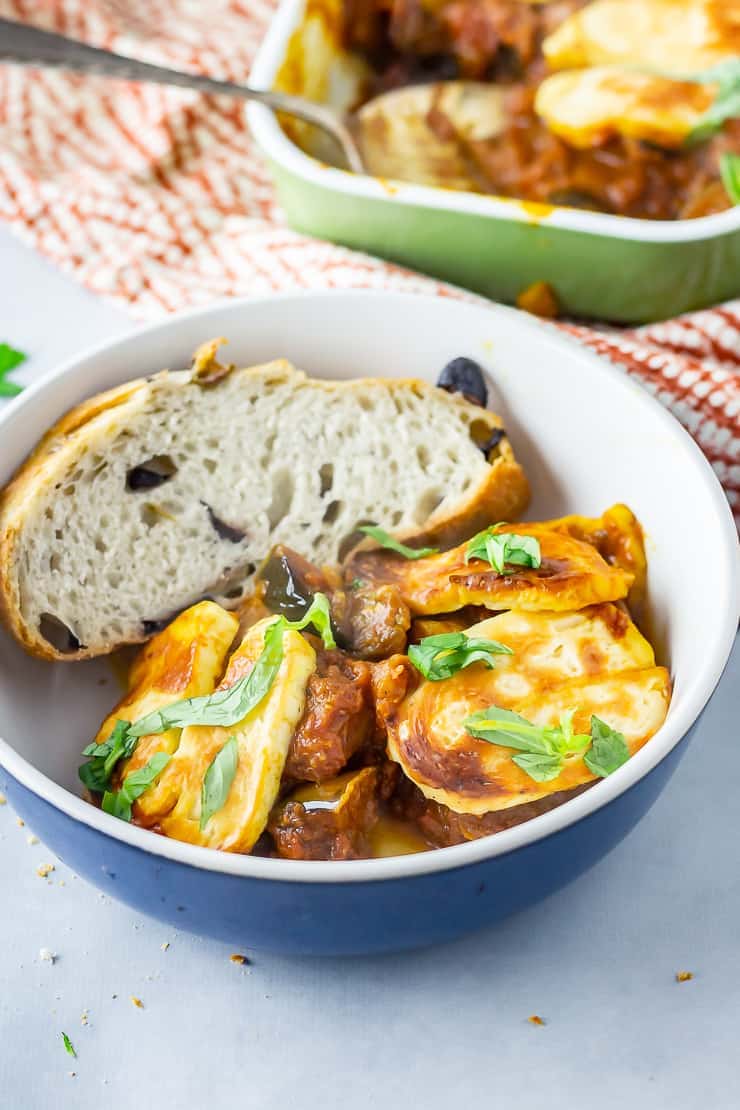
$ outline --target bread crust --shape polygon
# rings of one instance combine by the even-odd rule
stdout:
[[[89,447],[110,425],[112,412],[116,415],[115,427],[127,423],[145,406],[154,388],[198,385],[204,389],[216,388],[226,377],[259,373],[274,375],[275,383],[296,379],[305,380],[307,376],[283,360],[245,369],[219,365],[214,358],[219,341],[212,341],[200,348],[191,371],[161,372],[149,378],[134,380],[91,398],[70,409],[49,430],[17,470],[0,495],[0,618],[20,644],[31,654],[45,660],[75,661],[105,654],[127,644],[145,642],[147,635],[132,635],[101,650],[82,645],[76,650],[60,652],[24,619],[18,562],[21,535],[37,498],[46,493],[84,447]],[[451,510],[434,510],[423,527],[399,534],[404,540],[427,539],[446,547],[486,525],[502,519],[516,519],[526,507],[530,496],[527,480],[505,437],[494,450],[495,455],[482,481],[477,482]],[[418,398],[433,397],[435,405],[449,405],[451,413],[460,406],[475,412],[475,422],[491,432],[501,428],[501,421],[493,412],[472,406],[462,398],[415,379],[364,379],[337,381],[312,380],[313,386],[328,393],[382,388],[392,392],[413,391]]]

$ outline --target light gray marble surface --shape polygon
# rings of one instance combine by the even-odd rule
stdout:
[[[740,1105],[737,1066],[740,1024],[740,648],[736,651],[691,749],[658,804],[621,847],[573,886],[507,923],[454,945],[398,957],[337,961],[256,956],[248,969],[230,963],[228,948],[164,928],[103,897],[60,865],[44,880],[36,869],[54,858],[6,805],[0,807],[0,1109],[5,1110],[115,1110],[131,1106],[255,1110],[302,1106],[324,1110],[392,1110],[412,1104],[427,1110],[625,1110],[733,1110]],[[92,298],[0,231],[0,336],[33,354],[19,379],[31,381],[83,347],[132,327],[125,316]],[[64,1051],[60,1032],[68,1033],[79,1055],[74,1061]],[[692,970],[693,980],[678,984],[675,972]],[[39,957],[45,947],[58,956],[53,963]],[[533,1013],[546,1019],[542,1027],[527,1022]]]

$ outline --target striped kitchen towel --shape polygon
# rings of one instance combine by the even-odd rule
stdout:
[[[0,65],[0,216],[27,242],[91,289],[145,320],[224,297],[298,288],[364,287],[451,293],[448,287],[400,267],[292,232],[284,224],[268,175],[250,138],[240,102],[155,86],[139,86]],[[697,440],[720,478],[740,523],[740,300],[643,329],[618,330],[563,324],[564,330],[635,377],[672,411]],[[253,56],[275,9],[273,0],[0,0],[0,16],[24,21],[127,54],[236,81],[246,80]]]

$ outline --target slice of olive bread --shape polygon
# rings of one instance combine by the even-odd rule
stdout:
[[[255,570],[276,542],[288,545],[318,564],[337,561],[351,544],[358,525],[375,522],[403,540],[430,539],[444,545],[493,521],[515,518],[527,505],[528,484],[495,414],[418,380],[365,380],[337,382],[311,379],[283,360],[247,369],[223,368],[214,360],[215,342],[203,348],[189,371],[166,372],[113,389],[74,408],[44,437],[0,498],[0,613],[15,636],[31,653],[47,659],[79,659],[107,653],[125,644],[141,642],[179,612],[205,595],[232,609],[251,591]]]

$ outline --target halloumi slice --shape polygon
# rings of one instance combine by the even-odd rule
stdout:
[[[574,731],[588,733],[592,713],[623,734],[633,755],[663,724],[670,698],[670,678],[665,668],[655,666],[652,648],[620,608],[608,604],[572,613],[527,613],[515,610],[485,621],[469,630],[471,637],[494,639],[513,648],[513,656],[497,656],[493,671],[476,664],[442,682],[423,682],[387,719],[389,754],[426,796],[460,813],[482,814],[526,803],[595,780],[580,754],[568,757],[560,775],[549,782],[536,782],[513,762],[514,750],[471,737],[463,723],[474,712],[493,706],[514,711],[540,726],[558,724],[561,714],[575,708]]]
[[[178,748],[161,776],[159,786],[177,798],[169,812],[160,816],[157,824],[164,834],[183,841],[233,852],[249,852],[263,831],[271,809],[277,797],[288,749],[295,729],[304,711],[307,682],[316,668],[316,652],[300,633],[290,629],[283,631],[283,659],[271,687],[263,699],[243,720],[230,727],[189,726],[184,729]],[[216,756],[231,736],[237,737],[238,761],[236,773],[223,806],[210,818],[204,829],[200,828],[202,786],[207,771]],[[240,646],[232,655],[220,689],[228,689],[250,671],[263,649],[265,632],[275,618],[267,618],[248,630]]]
[[[648,141],[667,149],[679,149],[690,134],[699,124],[714,101],[718,85],[675,80],[622,67],[601,66],[555,74],[544,80],[536,92],[535,109],[550,131],[575,148],[586,149],[601,145],[616,135]]]
[[[681,77],[705,70],[740,53],[740,11],[736,0],[596,0],[570,16],[543,42],[543,53],[551,69],[565,69],[614,64],[634,65]]]
[[[592,545],[550,528],[549,523],[519,523],[500,526],[499,531],[537,537],[543,562],[539,569],[514,567],[511,574],[500,575],[486,561],[475,558],[466,563],[467,542],[447,552],[417,560],[408,560],[387,550],[357,551],[347,568],[348,575],[371,585],[390,583],[397,587],[413,615],[430,615],[453,612],[469,605],[479,605],[491,610],[511,609],[560,611],[577,609],[592,604],[624,598],[633,582],[633,576],[622,568],[609,565]]]
[[[94,740],[99,744],[108,739],[118,719],[135,722],[152,712],[184,699],[212,693],[223,671],[228,653],[238,627],[238,618],[211,601],[204,601],[183,612],[140,650],[131,667],[128,678],[129,690],[102,724]],[[130,759],[118,765],[113,785],[117,789],[125,775],[143,767],[155,752],[174,753],[179,742],[181,730],[175,727],[163,733],[141,737]],[[137,803],[137,812],[144,820],[156,796],[159,784],[155,784]]]

